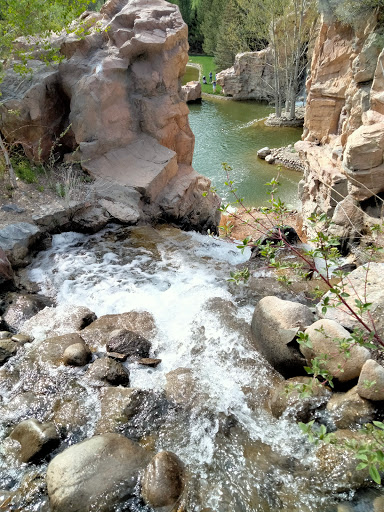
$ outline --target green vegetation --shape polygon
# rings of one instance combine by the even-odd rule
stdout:
[[[289,241],[289,233],[284,221],[289,210],[277,196],[279,182],[277,178],[266,184],[269,188],[269,205],[262,209],[263,217],[258,217],[252,210],[244,207],[242,199],[238,197],[231,176],[231,169],[225,162],[223,166],[227,176],[227,184],[235,198],[234,205],[243,209],[252,219],[246,222],[251,225],[254,234],[241,242],[237,247],[243,251],[246,246],[257,247],[260,257],[265,259],[268,267],[276,270],[279,281],[288,286],[291,284],[290,276],[297,275],[305,279],[317,279],[326,289],[315,288],[315,297],[319,300],[324,316],[330,307],[348,313],[358,324],[347,337],[340,339],[332,339],[335,348],[333,353],[317,354],[304,369],[314,380],[309,384],[288,385],[287,392],[297,391],[301,399],[310,396],[317,385],[334,387],[334,379],[344,372],[344,367],[351,356],[351,349],[356,346],[364,347],[378,353],[381,358],[384,350],[384,340],[378,332],[374,317],[370,312],[373,303],[367,302],[367,297],[360,297],[353,285],[347,294],[348,281],[346,272],[340,269],[332,272],[331,268],[339,265],[341,240],[329,233],[332,222],[326,214],[311,216],[308,221],[317,234],[310,240],[313,248],[309,250],[300,249]],[[382,480],[380,473],[384,472],[384,423],[376,420],[366,424],[358,432],[362,435],[355,440],[337,439],[321,420],[298,424],[301,429],[311,442],[317,443],[321,442],[333,444],[343,449],[350,450],[358,461],[356,470],[368,470],[373,481],[380,485]],[[370,241],[366,248],[360,247],[364,252],[365,266],[365,290],[367,286],[370,262],[375,261],[377,254],[384,250],[376,242],[377,236],[383,232],[383,224],[377,224],[371,228]],[[244,282],[250,277],[250,271],[246,268],[239,271],[231,272],[229,281]],[[312,348],[311,336],[304,332],[297,332],[297,341],[300,346]],[[328,364],[336,354],[341,362],[337,370],[330,371]],[[229,204],[220,208],[229,218],[242,220],[238,213],[228,213]],[[282,250],[295,257],[295,262],[281,257]],[[320,272],[315,263],[315,258],[324,261],[324,269]],[[324,328],[316,330],[331,340]],[[367,387],[373,386],[377,382],[366,382]]]
[[[329,16],[336,18],[344,23],[354,25],[359,22],[362,18],[367,16],[375,9],[384,7],[384,0],[319,0],[319,7],[322,12]]]
[[[12,165],[16,175],[19,179],[25,182],[30,184],[37,183],[38,179],[38,175],[42,173],[42,168],[31,163],[28,158],[21,154],[15,153],[11,158]]]
[[[212,85],[209,81],[209,72],[211,71],[213,74],[213,80],[216,73],[220,71],[215,64],[214,58],[211,56],[189,56],[189,62],[200,65],[201,70],[201,74],[200,81],[202,85],[202,92],[206,93],[213,94],[213,90]],[[207,80],[207,84],[206,85],[202,83],[202,76],[205,76]],[[216,94],[221,94],[221,87],[217,86],[216,90]]]

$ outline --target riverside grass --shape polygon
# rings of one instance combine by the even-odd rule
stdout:
[[[216,72],[217,74],[220,70],[216,68],[213,56],[200,56],[194,55],[189,57],[189,63],[198,64],[201,69],[201,73],[200,80],[202,87],[202,93],[214,94],[220,96],[222,95],[222,88],[217,85],[215,94],[213,91],[212,83],[209,83],[209,72],[211,71],[214,79]],[[202,84],[202,76],[206,76],[207,84]]]

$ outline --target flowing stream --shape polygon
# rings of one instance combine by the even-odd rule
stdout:
[[[228,281],[229,272],[234,266],[247,260],[250,253],[241,254],[230,244],[194,233],[187,233],[165,226],[159,228],[111,226],[92,237],[71,232],[53,236],[52,248],[39,254],[27,271],[30,280],[38,283],[42,293],[54,298],[59,306],[76,305],[87,306],[99,316],[136,310],[149,312],[154,318],[158,330],[152,341],[152,354],[163,362],[155,369],[128,363],[132,387],[163,391],[167,381],[166,375],[180,368],[188,375],[189,385],[178,410],[168,413],[149,434],[157,450],[168,449],[176,453],[187,465],[190,473],[185,510],[189,512],[339,512],[372,510],[373,491],[353,501],[354,492],[336,494],[337,481],[324,481],[317,470],[313,446],[304,439],[296,424],[286,418],[274,419],[265,404],[277,377],[254,347],[249,328],[256,298]],[[10,376],[1,393],[3,400],[0,404],[0,439],[4,439],[9,426],[30,415],[45,419],[58,395],[67,400],[75,393],[86,416],[86,425],[75,434],[68,431],[63,443],[70,444],[93,435],[100,414],[99,391],[86,384],[82,374],[63,367],[47,368],[43,375],[28,366],[28,348],[3,366]],[[0,488],[13,489],[20,485],[35,466],[17,467],[3,449],[0,453]],[[46,497],[34,497],[19,510],[48,511]],[[24,396],[29,393],[28,406],[22,406]],[[37,328],[33,333],[37,339],[44,336]],[[45,473],[45,465],[38,472]]]

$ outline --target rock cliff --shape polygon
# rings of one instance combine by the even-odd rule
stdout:
[[[60,64],[47,66],[44,61],[45,50],[30,47],[28,41],[18,40],[17,45],[30,52],[32,74],[22,78],[11,69],[7,70],[2,86],[2,104],[0,108],[0,130],[9,142],[21,144],[29,158],[36,161],[49,159],[52,148],[58,139],[60,144],[55,146],[67,162],[79,162],[93,176],[106,184],[98,188],[98,198],[109,215],[122,221],[158,219],[176,222],[187,228],[203,230],[215,228],[218,222],[217,207],[220,200],[212,193],[203,198],[202,192],[209,191],[210,181],[196,173],[191,166],[194,147],[194,137],[188,122],[188,109],[182,98],[180,81],[188,59],[187,27],[181,17],[178,7],[162,0],[108,0],[99,13],[86,12],[76,23],[86,35],[79,37],[76,33],[62,34],[52,39],[52,45],[58,47],[65,58]],[[128,209],[127,215],[116,213]]]
[[[324,20],[315,46],[310,75],[306,85],[308,94],[303,139],[294,146],[300,153],[307,167],[301,189],[304,219],[315,212],[328,214],[335,223],[332,230],[347,241],[363,234],[366,226],[376,222],[381,215],[382,198],[384,191],[384,67],[384,58],[382,24],[373,13],[369,19],[361,20],[356,27],[347,26],[331,20]]]
[[[269,101],[273,99],[274,84],[273,61],[271,49],[267,48],[260,51],[240,53],[236,55],[234,66],[217,74],[217,83],[223,88],[223,92],[226,96],[230,96],[237,100],[244,100],[249,99]]]

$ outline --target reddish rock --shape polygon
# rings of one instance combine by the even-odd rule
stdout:
[[[0,248],[0,285],[1,289],[5,289],[7,287],[11,287],[14,282],[14,276],[12,268],[10,263],[4,251]]]

